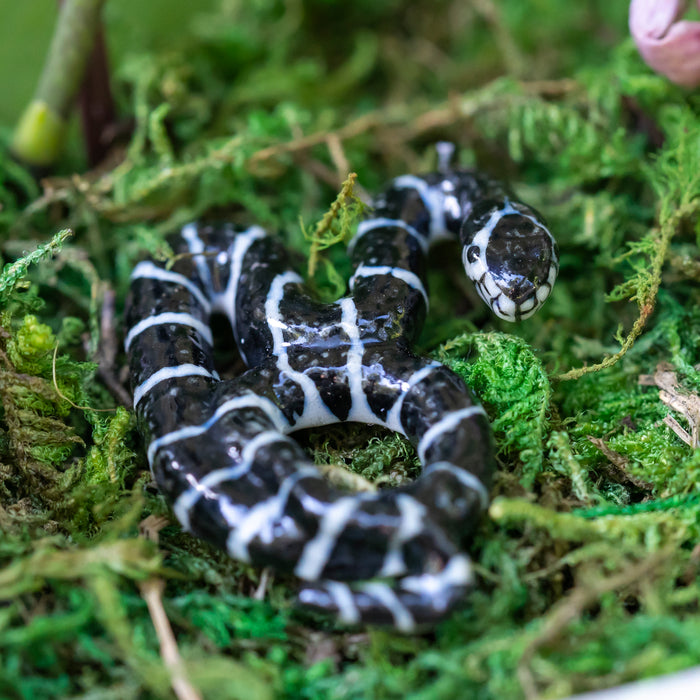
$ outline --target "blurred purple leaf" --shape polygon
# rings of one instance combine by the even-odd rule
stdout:
[[[673,82],[685,87],[695,87],[700,85],[700,22],[677,21],[685,11],[687,4],[684,0],[632,0],[630,4],[629,21],[630,32],[643,58],[651,68],[667,77]]]

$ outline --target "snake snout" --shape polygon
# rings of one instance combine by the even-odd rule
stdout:
[[[511,280],[510,284],[503,287],[502,288],[503,293],[518,306],[519,306],[536,296],[537,291],[537,287],[533,282],[523,277],[521,280]]]

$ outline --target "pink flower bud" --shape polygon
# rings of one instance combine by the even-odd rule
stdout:
[[[643,58],[651,68],[667,77],[673,82],[686,87],[695,87],[700,85],[700,22],[676,21],[686,9],[686,0],[631,0],[629,15],[629,26],[631,34]]]

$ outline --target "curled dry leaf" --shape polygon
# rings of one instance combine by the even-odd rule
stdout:
[[[663,421],[682,440],[693,448],[700,446],[700,396],[689,391],[680,386],[676,374],[672,366],[666,363],[659,363],[653,375],[639,375],[639,385],[656,386],[660,389],[659,397],[662,402],[686,418],[690,432],[683,428],[673,416],[669,415]]]

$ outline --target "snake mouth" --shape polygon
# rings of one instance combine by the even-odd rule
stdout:
[[[518,307],[529,306],[527,302],[532,299],[535,304],[536,300],[537,287],[529,283],[525,288],[521,288],[514,290],[503,290],[514,303]]]
[[[516,303],[517,314],[518,320],[524,320],[536,312],[541,304],[535,291]]]
[[[499,317],[512,322],[522,321],[534,314],[540,307],[548,295],[549,289],[544,289],[542,285],[536,285],[528,280],[517,285],[509,284],[497,285],[499,292],[497,300],[493,300],[492,308]]]
[[[536,304],[536,299],[538,286],[527,278],[519,277],[514,279],[512,278],[504,280],[500,283],[496,282],[502,294],[510,300],[517,307],[521,307],[524,305],[530,308],[530,306],[527,302],[534,299]]]

